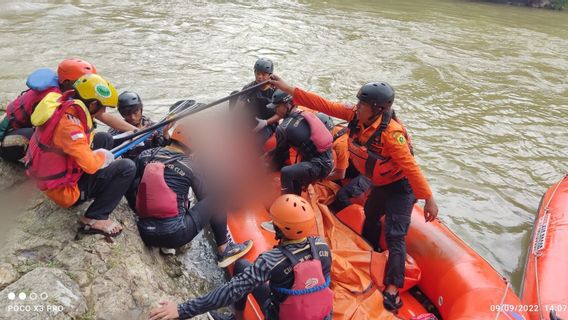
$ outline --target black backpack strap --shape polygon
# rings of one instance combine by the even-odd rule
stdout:
[[[168,159],[164,161],[161,162],[165,165],[181,159],[186,155],[182,154],[178,154],[180,155],[176,155],[172,156]]]
[[[335,141],[339,138],[345,134],[346,134],[349,129],[349,127],[347,126],[343,128],[336,133],[333,137],[333,141]]]
[[[371,177],[373,174],[376,164],[378,160],[384,160],[384,158],[378,154],[370,151],[371,146],[375,142],[380,146],[381,136],[388,126],[392,117],[393,111],[383,112],[381,123],[379,127],[368,140],[365,145],[367,149],[368,157],[367,161],[365,163],[365,172],[366,176]]]
[[[282,252],[284,256],[290,260],[292,267],[299,263],[299,260],[293,253],[283,246],[278,246],[278,249]]]
[[[154,160],[158,153],[162,148],[163,147],[158,147],[156,148],[152,151],[148,160],[147,159],[147,163],[149,163]]]
[[[392,118],[394,111],[391,110],[383,113],[381,123],[379,127],[367,141],[365,146],[366,146],[368,150],[375,140],[378,144],[380,144],[381,136],[382,134],[386,129]]]
[[[308,240],[312,254],[313,259],[321,260],[316,245],[315,240],[316,239],[312,237],[308,237]]]
[[[154,160],[156,160],[164,164],[168,164],[180,159],[184,157],[185,156],[184,154],[180,154],[171,156],[157,157],[158,152],[163,149],[162,147],[158,147],[153,150],[149,159],[148,158],[148,163]]]
[[[358,120],[356,116],[350,121],[349,122],[347,128],[349,132],[349,136],[352,137],[356,134],[358,130],[357,131],[357,126]]]

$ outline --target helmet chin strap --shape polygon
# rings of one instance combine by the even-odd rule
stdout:
[[[385,109],[384,107],[373,107],[374,110],[377,110],[373,115],[369,121],[371,123],[372,123],[379,118],[378,117],[382,115]]]
[[[281,230],[275,225],[274,224],[275,235],[275,239],[278,241],[284,241],[285,239],[285,238]]]

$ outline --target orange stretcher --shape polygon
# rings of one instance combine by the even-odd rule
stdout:
[[[334,292],[334,319],[420,319],[421,315],[433,313],[442,319],[528,319],[528,312],[509,307],[523,304],[509,285],[493,267],[439,221],[425,223],[422,210],[416,205],[412,215],[412,220],[407,239],[407,253],[404,288],[400,291],[404,306],[396,315],[383,309],[381,289],[388,252],[374,252],[371,247],[360,235],[364,218],[363,207],[354,203],[334,216],[326,206],[333,194],[328,187],[315,184],[301,195],[313,204],[317,219],[317,232],[329,245],[333,254],[332,273],[332,288]],[[276,244],[275,235],[260,228],[261,222],[270,220],[265,206],[259,203],[231,213],[228,219],[229,232],[234,240],[241,242],[252,238],[255,247],[244,257],[252,262],[261,253],[272,248]],[[245,319],[263,319],[262,313],[253,297],[248,295]],[[279,183],[276,179],[274,188],[279,188]],[[381,247],[386,248],[383,238]]]

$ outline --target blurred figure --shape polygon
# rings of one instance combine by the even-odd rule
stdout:
[[[218,250],[217,258],[220,267],[226,267],[247,253],[252,247],[252,241],[248,241],[243,244],[233,243],[227,236],[227,215],[215,197],[207,197],[202,179],[191,156],[192,152],[189,135],[182,122],[175,126],[169,146],[146,150],[136,159],[137,171],[133,192],[128,195],[129,204],[138,216],[137,226],[142,239],[146,245],[160,247],[163,253],[169,254],[174,253],[176,249],[188,243],[207,225],[211,225]],[[188,195],[191,187],[198,203],[191,207]]]

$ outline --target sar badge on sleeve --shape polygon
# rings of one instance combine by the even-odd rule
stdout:
[[[393,132],[393,137],[397,142],[397,143],[401,145],[405,145],[406,143],[406,138],[404,136],[401,132],[395,132],[394,134]]]

